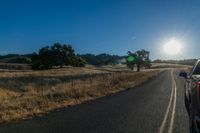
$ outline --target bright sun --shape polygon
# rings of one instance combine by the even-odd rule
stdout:
[[[164,50],[167,54],[172,55],[177,55],[181,50],[181,43],[177,40],[173,38],[174,39],[170,39],[164,46]]]

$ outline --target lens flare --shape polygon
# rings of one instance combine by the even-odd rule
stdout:
[[[164,46],[164,50],[167,54],[172,55],[178,55],[176,54],[180,53],[181,49],[181,44],[178,40],[174,39],[170,39]]]

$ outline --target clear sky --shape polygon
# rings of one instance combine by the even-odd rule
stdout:
[[[171,38],[175,38],[181,40],[182,52],[174,57],[179,59],[188,58],[196,58],[200,57],[200,5],[200,0],[119,0],[40,0],[0,0],[0,54],[15,53],[31,53],[38,50],[40,47],[53,44],[54,42],[69,43],[73,46],[77,53],[91,53],[95,54],[104,53],[124,55],[129,51],[133,51],[144,48],[150,51],[152,59],[161,58],[163,59],[172,58],[163,53],[163,46],[165,42]]]

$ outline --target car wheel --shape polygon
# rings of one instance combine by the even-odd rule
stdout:
[[[194,119],[190,118],[189,123],[190,133],[196,133],[195,130],[193,122],[193,120]]]
[[[200,133],[198,132],[197,132],[194,122],[194,118],[193,113],[191,107],[190,110],[189,108],[190,112],[189,115],[190,113],[189,118],[189,123],[190,133]]]

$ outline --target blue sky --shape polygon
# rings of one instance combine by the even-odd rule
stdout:
[[[15,53],[31,53],[37,50],[43,46],[50,45],[56,42],[72,44],[77,53],[91,53],[95,54],[104,53],[124,55],[129,51],[134,51],[140,49],[146,49],[150,51],[152,59],[160,58],[165,59],[173,58],[173,59],[196,58],[200,57],[200,7],[200,0],[0,0],[0,54]],[[182,52],[178,55],[171,57],[165,53],[163,53],[163,48],[164,42],[172,37],[180,39],[182,43]]]

